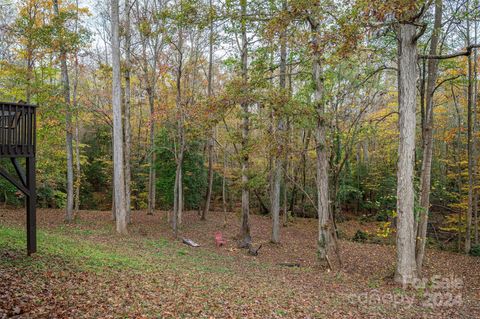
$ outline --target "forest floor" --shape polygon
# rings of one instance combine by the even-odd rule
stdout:
[[[394,246],[390,245],[359,243],[349,240],[358,229],[374,229],[376,224],[351,220],[338,224],[344,239],[339,241],[343,265],[341,269],[336,264],[333,271],[315,264],[317,223],[312,219],[296,219],[281,231],[281,245],[269,244],[270,224],[269,217],[251,216],[252,234],[255,246],[263,245],[257,257],[249,256],[245,250],[236,249],[234,235],[238,233],[239,216],[229,212],[224,228],[224,214],[215,212],[208,215],[208,221],[200,221],[195,211],[185,213],[179,238],[187,237],[202,245],[198,248],[192,248],[173,238],[164,211],[148,217],[145,212],[134,212],[128,235],[123,237],[116,235],[110,212],[81,211],[75,223],[69,225],[63,224],[63,210],[38,210],[38,252],[29,258],[25,253],[24,210],[0,210],[0,318],[287,318],[480,318],[480,258],[432,249],[427,252],[424,277],[429,281],[426,287],[404,288],[393,283],[395,256]],[[216,248],[214,241],[215,231],[221,231],[228,242],[225,247]],[[301,267],[285,267],[280,263],[298,263]]]

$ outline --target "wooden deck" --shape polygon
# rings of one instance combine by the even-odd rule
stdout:
[[[15,103],[0,103],[0,157],[33,157],[35,154],[35,149],[36,139],[35,141],[36,106],[32,105]]]
[[[24,194],[26,198],[27,252],[29,254],[36,252],[36,194],[35,161],[36,139],[36,106],[34,105],[19,103],[8,103],[0,102],[0,158],[9,158],[13,168],[8,169],[0,166],[0,174]],[[18,158],[25,158],[25,169],[22,168]]]

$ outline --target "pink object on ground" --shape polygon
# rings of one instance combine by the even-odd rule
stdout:
[[[220,232],[216,232],[215,235],[215,242],[217,247],[219,247],[226,244],[226,240],[223,237],[222,233]]]

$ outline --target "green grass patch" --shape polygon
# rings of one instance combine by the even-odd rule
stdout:
[[[97,234],[96,230],[83,229],[69,226],[61,226],[49,231],[37,229],[37,238],[38,252],[31,258],[25,255],[26,237],[24,228],[0,225],[0,253],[5,252],[14,253],[15,258],[2,258],[0,265],[19,267],[33,267],[39,269],[50,269],[58,267],[65,267],[66,264],[77,269],[98,272],[121,270],[135,271],[139,272],[169,270],[204,273],[229,273],[233,271],[227,266],[233,259],[227,256],[223,256],[204,249],[189,249],[177,242],[161,238],[157,240],[147,239],[138,240],[130,237],[119,238],[112,241],[108,240],[116,234],[107,235],[105,242],[97,243],[95,238],[89,238],[89,235]]]
[[[42,261],[48,263],[48,259],[61,259],[65,261],[76,265],[82,269],[96,271],[103,271],[111,269],[118,269],[145,270],[152,269],[154,265],[140,258],[120,253],[102,244],[97,244],[84,240],[80,240],[58,233],[51,233],[41,230],[37,230],[37,237],[38,253],[32,258],[27,257],[21,258],[10,259],[6,261],[15,264],[26,262],[33,262],[37,267],[42,267]],[[24,230],[19,228],[2,226],[0,224],[0,249],[5,250],[24,251],[26,243]],[[51,267],[47,263],[46,267]]]

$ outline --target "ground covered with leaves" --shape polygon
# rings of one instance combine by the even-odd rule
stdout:
[[[394,284],[392,280],[395,262],[395,248],[390,245],[354,242],[350,240],[358,229],[368,230],[375,226],[353,220],[338,224],[344,238],[339,241],[343,266],[336,265],[333,271],[317,265],[315,249],[317,224],[315,220],[297,219],[281,229],[282,245],[269,244],[270,221],[268,217],[252,216],[252,234],[255,246],[263,244],[258,257],[249,256],[245,250],[236,249],[235,240],[239,223],[237,214],[210,213],[206,221],[200,221],[195,211],[184,214],[183,226],[178,239],[174,239],[169,228],[165,211],[149,216],[144,212],[134,212],[133,223],[129,229],[129,235],[122,237],[115,234],[110,212],[82,211],[72,225],[63,224],[63,210],[39,210],[38,215],[38,253],[28,258],[25,253],[24,210],[4,210],[0,211],[0,318],[287,318],[480,318],[480,258],[431,249],[426,256],[425,281],[413,287],[405,288]],[[221,231],[227,242],[225,247],[216,248],[214,240],[215,231]],[[202,244],[200,248],[192,248],[181,243],[182,236]],[[300,265],[287,268],[284,263]]]

